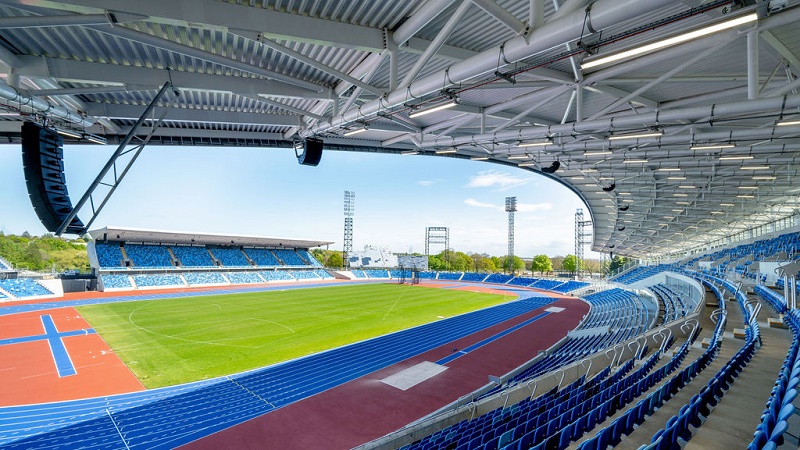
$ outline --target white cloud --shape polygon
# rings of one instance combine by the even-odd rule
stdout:
[[[499,210],[505,210],[499,206],[494,204],[481,202],[471,198],[467,198],[464,202],[466,205],[483,208],[491,208]]]
[[[432,185],[436,182],[432,180],[420,180],[416,182],[418,185],[426,187]]]
[[[506,190],[511,188],[529,183],[530,179],[501,172],[492,170],[488,171],[483,171],[472,177],[470,179],[466,186],[470,188],[483,188],[481,187],[497,188],[494,190],[501,191]]]

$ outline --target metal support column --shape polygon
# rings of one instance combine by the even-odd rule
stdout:
[[[126,151],[125,149],[150,114],[167,91],[171,89],[177,98],[179,93],[170,82],[166,82],[158,92],[137,121],[119,145],[106,164],[70,213],[64,220],[54,234],[61,236],[86,202],[91,200],[93,212],[92,216],[86,224],[86,228],[88,229],[117,188],[154,133],[169,109],[166,108],[160,117],[155,121],[148,136],[143,139],[139,139],[140,143],[134,148]],[[97,208],[95,208],[92,195],[100,183],[110,188]],[[116,162],[119,157],[130,152],[135,152],[126,166],[121,173],[117,175]],[[114,177],[113,182],[103,182],[104,178],[113,167]]]

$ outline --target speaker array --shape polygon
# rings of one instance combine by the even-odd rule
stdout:
[[[32,122],[25,122],[22,127],[22,149],[23,167],[28,193],[35,212],[46,229],[51,232],[56,232],[60,226],[73,209],[66,186],[63,159],[63,140],[55,131],[49,130]],[[72,234],[81,234],[85,233],[85,226],[76,216],[70,223],[64,232]]]

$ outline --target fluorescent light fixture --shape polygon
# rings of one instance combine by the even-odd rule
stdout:
[[[516,147],[529,147],[544,146],[549,145],[553,143],[551,139],[545,139],[547,140],[533,142],[521,143],[516,144]]]
[[[527,159],[531,158],[526,154],[522,154],[518,155],[509,155],[507,158],[507,159],[512,160]]]
[[[635,203],[635,200],[629,199],[623,199],[622,202],[629,203]]]
[[[771,167],[770,166],[763,166],[744,166],[740,167],[740,170],[767,170]]]
[[[432,107],[418,110],[409,114],[409,118],[414,118],[453,107],[457,105],[458,103],[456,99],[450,99],[450,100]]]
[[[737,195],[737,198],[745,198],[749,199],[756,198],[752,195]]]
[[[682,193],[673,193],[673,196],[676,197],[688,197],[688,194]]]
[[[675,36],[623,51],[583,62],[581,68],[586,69],[635,57],[651,52],[684,43],[694,39],[732,28],[740,25],[756,21],[757,17],[756,12],[719,23]]]
[[[607,208],[611,208],[616,209],[616,206],[614,205],[603,205]]]
[[[753,159],[754,157],[750,155],[731,155],[729,156],[722,156],[718,159],[721,160],[746,160]]]
[[[367,131],[368,127],[366,126],[362,126],[358,128],[354,128],[347,131],[342,135],[346,137],[347,137]]]
[[[727,207],[733,207],[736,205],[732,203],[720,203],[720,206]]]
[[[404,156],[417,155],[419,154],[419,152],[415,150],[411,150],[407,151],[401,151],[400,154]]]
[[[758,186],[739,186],[738,189],[745,190],[757,190],[758,188]]]
[[[83,137],[82,133],[73,130],[65,129],[56,129],[57,133],[62,135],[68,137],[79,139]]]
[[[84,137],[87,141],[94,143],[103,145],[107,144],[107,140],[105,138],[91,134],[85,134]]]
[[[672,212],[681,213],[685,210],[682,209],[672,209]]]
[[[631,193],[627,192],[619,192],[618,195],[625,196],[631,195]]]
[[[672,177],[667,177],[667,180],[685,180],[688,178],[681,176],[670,176]]]
[[[791,120],[787,121],[782,121],[777,123],[776,125],[779,126],[789,126],[800,125],[800,120]]]
[[[646,159],[630,159],[628,160],[623,160],[623,163],[626,164],[647,163],[649,161]]]
[[[613,135],[609,136],[608,140],[614,140],[633,139],[655,137],[659,137],[663,135],[663,131],[650,131],[642,133],[631,134],[623,135]]]
[[[587,169],[580,169],[579,171],[583,173],[592,173],[597,172],[597,169],[589,168],[585,168]]]
[[[457,149],[455,148],[449,148],[445,149],[439,149],[435,151],[435,154],[439,155],[446,154],[452,154],[457,153]]]
[[[671,216],[662,216],[663,219],[671,220],[675,218]]]
[[[682,169],[678,168],[660,168],[656,170],[659,171],[666,172],[673,171],[679,171]]]
[[[581,176],[573,176],[569,178],[572,180],[585,180],[585,177]]]
[[[690,205],[690,202],[681,201],[677,201],[674,203],[681,205]]]
[[[535,166],[535,163],[533,162],[523,162],[518,164],[518,167],[526,167]]]
[[[719,144],[711,144],[695,145],[690,147],[690,150],[710,150],[725,149],[734,148],[735,146],[734,144],[726,143],[721,143]]]
[[[722,211],[710,211],[710,214],[715,215],[720,215],[725,213]]]
[[[614,178],[612,177],[600,177],[599,180],[603,181],[614,180]]]
[[[777,179],[777,177],[773,176],[753,176],[752,179],[754,180],[773,181]]]
[[[696,187],[697,186],[689,185],[679,185],[678,188],[685,189],[695,189]]]
[[[469,160],[478,161],[485,161],[489,159],[489,157],[487,156],[474,156],[469,158],[471,159]]]
[[[597,156],[610,155],[613,153],[610,151],[589,151],[583,153],[583,156],[588,156],[586,157],[593,156]]]

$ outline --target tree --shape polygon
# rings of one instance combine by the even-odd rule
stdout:
[[[588,259],[584,261],[584,267],[587,272],[592,273],[602,273],[602,265],[599,259]]]
[[[316,248],[311,250],[311,253],[318,262],[323,265],[325,264],[326,260],[325,250],[324,250],[320,248]]]
[[[333,252],[328,256],[327,261],[327,266],[330,267],[338,268],[343,266],[343,261],[342,254],[339,252]]]
[[[438,271],[447,270],[445,261],[438,256],[434,255],[430,255],[428,258],[428,266],[429,270],[434,271]]]
[[[576,272],[577,260],[576,256],[572,254],[568,254],[562,262],[562,269],[568,272]]]
[[[513,256],[513,260],[508,256],[503,258],[502,266],[504,271],[514,273],[518,271],[524,270],[525,265],[522,259],[517,256]]]
[[[477,271],[489,273],[493,273],[498,271],[498,266],[494,262],[492,258],[482,258],[476,267]]]
[[[542,275],[546,272],[551,272],[553,269],[552,262],[548,256],[542,254],[534,256],[531,266],[531,270],[534,272],[540,272]]]
[[[615,273],[622,267],[629,262],[629,258],[618,256],[614,256],[611,260],[609,264],[608,272],[611,274]]]

